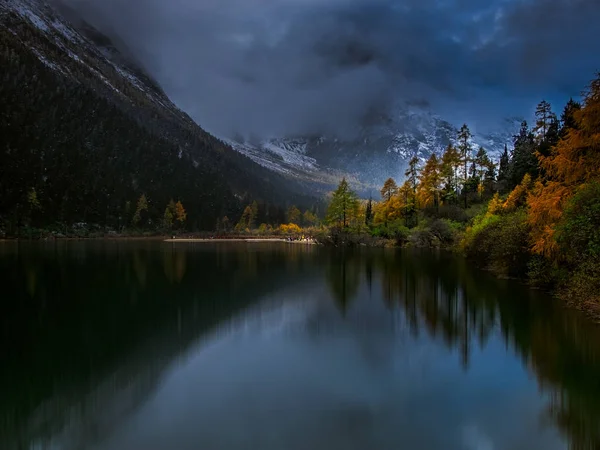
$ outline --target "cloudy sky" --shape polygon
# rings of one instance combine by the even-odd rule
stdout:
[[[169,96],[210,132],[223,136],[240,135],[261,137],[311,133],[346,134],[370,114],[379,113],[399,104],[425,105],[456,125],[466,121],[476,128],[491,127],[509,114],[528,117],[539,100],[546,97],[559,111],[570,96],[577,96],[600,67],[600,1],[594,0],[167,0],[66,0],[103,31],[118,35],[163,87]]]

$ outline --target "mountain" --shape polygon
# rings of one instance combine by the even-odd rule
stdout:
[[[227,215],[235,219],[248,201],[256,199],[271,214],[282,215],[286,203],[308,204],[313,200],[301,194],[305,189],[303,182],[286,178],[257,164],[205,131],[169,100],[160,87],[128,53],[125,49],[78,17],[73,11],[37,0],[0,0],[0,215],[0,227],[11,229],[23,225],[69,224],[83,222],[118,227],[129,224],[139,198],[144,194],[148,200],[148,211],[142,211],[142,224],[155,225],[162,220],[163,212],[170,199],[181,200],[187,210],[189,228],[213,229],[217,218]]]
[[[350,139],[342,139],[330,136],[277,138],[256,142],[231,142],[232,147],[260,164],[285,175],[312,180],[328,181],[338,178],[342,174],[348,175],[356,185],[366,187],[378,187],[390,176],[402,181],[407,161],[415,154],[423,162],[433,153],[441,155],[449,143],[455,141],[458,133],[457,127],[427,109],[400,107],[390,113],[370,118],[369,123],[362,126],[356,136]],[[498,159],[506,144],[512,143],[512,138],[517,132],[522,119],[517,117],[506,119],[496,131],[473,133],[472,146],[475,152],[480,146],[485,148],[492,158]]]

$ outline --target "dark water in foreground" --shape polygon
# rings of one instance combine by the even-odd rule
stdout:
[[[338,252],[292,244],[170,244],[159,242],[61,242],[48,244],[0,243],[0,449],[116,449],[120,450],[255,449],[423,449],[464,450],[600,448],[600,329],[545,297],[514,282],[497,280],[452,255],[378,250]]]

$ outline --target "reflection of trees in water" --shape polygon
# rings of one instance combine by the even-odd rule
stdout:
[[[113,245],[86,243],[84,250],[61,245],[28,253],[25,247],[0,260],[0,281],[4,288],[4,298],[11,299],[0,304],[4,348],[9,350],[0,355],[0,384],[9,386],[0,408],[0,441],[30,419],[39,405],[67,389],[93,385],[135,354],[135,348],[160,332],[177,339],[175,347],[182,348],[202,330],[262,295],[303,278],[310,281],[321,268],[325,269],[331,292],[342,310],[347,310],[357,295],[361,280],[382,288],[384,300],[391,308],[402,308],[413,332],[441,337],[449,347],[460,349],[465,365],[477,343],[484,346],[492,332],[500,331],[506,342],[535,373],[542,388],[550,397],[549,415],[577,450],[600,448],[600,330],[581,319],[579,315],[546,301],[538,301],[534,292],[513,283],[494,279],[468,265],[464,260],[441,254],[376,251],[332,253],[299,245],[280,246],[267,251],[250,251],[244,246],[219,244],[218,249],[198,246],[156,250],[156,244]],[[28,289],[29,272],[35,273],[35,289]],[[140,298],[135,304],[127,301],[132,291]],[[154,346],[147,360],[152,361],[156,354]]]
[[[133,269],[136,276],[137,281],[139,285],[142,289],[146,287],[148,275],[147,274],[146,255],[137,249],[133,254],[132,261]]]
[[[356,295],[360,284],[360,260],[354,259],[350,253],[340,252],[335,252],[330,257],[327,267],[326,277],[333,297],[342,313],[346,312],[350,304]]]
[[[498,325],[507,343],[535,373],[542,388],[548,392],[551,400],[549,415],[569,439],[573,449],[600,449],[600,329],[587,322],[579,315],[543,298],[532,291],[515,283],[498,280],[472,268],[464,260],[433,254],[411,255],[404,253],[382,253],[367,263],[376,265],[380,270],[384,300],[389,306],[398,305],[403,309],[408,323],[416,334],[423,328],[433,336],[441,336],[449,347],[460,349],[463,363],[467,366],[474,343],[485,344]]]
[[[164,273],[168,281],[172,284],[181,282],[186,272],[186,251],[179,249],[175,249],[172,247],[166,249],[163,253],[163,261]]]
[[[152,388],[155,378],[169,360],[182,351],[202,333],[272,290],[291,285],[288,277],[303,276],[288,270],[318,270],[310,251],[295,251],[291,261],[285,247],[257,251],[250,256],[241,245],[215,248],[191,245],[173,249],[170,245],[155,242],[73,243],[72,248],[61,243],[46,247],[34,246],[5,254],[0,246],[0,282],[9,301],[0,302],[0,368],[0,385],[11,387],[0,403],[0,441],[3,448],[30,448],[25,443],[36,437],[53,435],[67,423],[84,432],[80,427],[97,426],[95,407],[103,409],[126,404],[119,401],[120,392],[135,393],[130,406],[142,400]],[[29,273],[36,273],[35,291],[28,288]],[[114,373],[122,373],[126,386],[114,381]],[[85,414],[91,418],[84,423],[72,417]],[[15,446],[5,446],[9,439]]]

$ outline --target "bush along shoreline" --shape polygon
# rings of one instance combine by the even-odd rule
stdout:
[[[471,148],[471,134],[466,124],[461,128],[454,144],[450,144],[440,158],[434,154],[424,163],[414,156],[408,164],[404,183],[399,187],[393,179],[388,179],[381,188],[379,200],[359,201],[344,179],[332,195],[326,221],[331,232],[323,242],[333,245],[389,245],[453,249],[460,252],[479,266],[490,270],[499,276],[525,279],[533,286],[551,291],[571,306],[582,310],[600,322],[600,73],[587,87],[581,102],[568,101],[559,119],[548,102],[543,101],[536,107],[535,124],[531,127],[524,121],[509,150],[507,145],[498,163],[491,160],[483,148]]]

